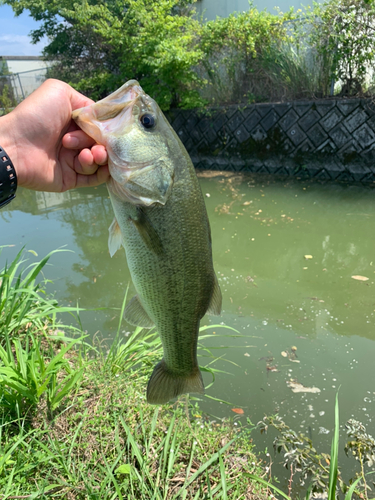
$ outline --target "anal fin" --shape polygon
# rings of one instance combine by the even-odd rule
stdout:
[[[221,291],[220,289],[216,274],[215,273],[214,279],[214,283],[213,290],[211,298],[210,303],[207,310],[207,314],[214,315],[221,315],[222,299]]]
[[[195,393],[204,394],[204,387],[201,373],[198,366],[189,374],[183,376],[170,372],[163,358],[163,360],[156,365],[148,383],[147,390],[147,402],[150,404],[163,404],[167,403],[172,399],[180,395],[187,393]]]
[[[125,308],[124,315],[124,319],[130,324],[135,326],[139,326],[143,328],[151,328],[154,326],[154,322],[150,318],[147,313],[144,309],[139,299],[138,295],[135,295],[130,301]]]

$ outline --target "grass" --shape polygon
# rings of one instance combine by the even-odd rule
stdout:
[[[87,345],[79,327],[67,330],[57,320],[61,313],[75,314],[79,325],[79,309],[62,307],[45,295],[42,274],[51,254],[34,264],[28,266],[21,251],[12,263],[0,272],[0,499],[25,498],[62,498],[70,500],[97,499],[134,499],[141,500],[237,498],[265,499],[268,489],[249,478],[265,475],[261,461],[254,455],[250,429],[241,429],[230,422],[214,421],[199,415],[199,409],[186,396],[174,404],[157,407],[148,405],[145,399],[145,387],[156,360],[161,358],[160,341],[155,331],[136,330],[132,336],[120,340],[120,321],[116,339],[107,354],[102,348],[95,349]],[[217,372],[212,365],[217,357],[202,345],[206,368],[214,379]],[[200,342],[211,335],[204,326]],[[126,302],[125,296],[120,318]]]
[[[264,489],[243,474],[262,475],[264,471],[254,453],[249,430],[239,429],[230,422],[215,422],[207,418],[195,417],[199,410],[184,399],[175,404],[156,407],[147,404],[144,393],[148,372],[121,370],[114,375],[105,368],[100,358],[85,361],[84,375],[77,390],[69,395],[52,415],[48,413],[46,401],[41,400],[32,416],[24,415],[12,420],[4,413],[0,429],[2,434],[0,455],[3,471],[0,475],[0,491],[7,491],[5,498],[17,495],[35,495],[39,498],[55,497],[79,500],[89,498],[105,499],[120,498],[132,499],[249,498],[265,498]]]

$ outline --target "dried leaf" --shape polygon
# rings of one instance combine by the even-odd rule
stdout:
[[[369,279],[369,278],[364,276],[358,275],[355,275],[351,276],[351,278],[356,280],[363,281],[368,281]]]
[[[240,408],[232,408],[232,411],[238,414],[244,414],[244,410]]]

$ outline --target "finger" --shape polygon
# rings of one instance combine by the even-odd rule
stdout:
[[[95,173],[91,175],[87,175],[77,174],[76,183],[76,188],[85,187],[94,187],[107,182],[110,178],[109,170],[107,165],[103,166],[100,166]]]
[[[76,131],[71,131],[65,134],[62,139],[62,143],[65,148],[70,149],[80,149],[89,148],[95,144],[95,140],[87,135],[86,133],[81,130],[74,130]]]
[[[75,157],[74,162],[74,169],[77,174],[87,175],[91,175],[95,173],[98,169],[98,165],[95,163],[93,155],[90,149],[85,148],[81,151],[78,156]]]
[[[105,147],[101,145],[95,145],[91,148],[91,152],[93,156],[94,162],[98,165],[104,165],[108,163],[108,155]]]

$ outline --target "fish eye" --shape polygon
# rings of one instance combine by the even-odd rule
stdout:
[[[146,113],[140,117],[140,120],[145,129],[149,129],[153,128],[155,124],[155,119],[153,115]]]

